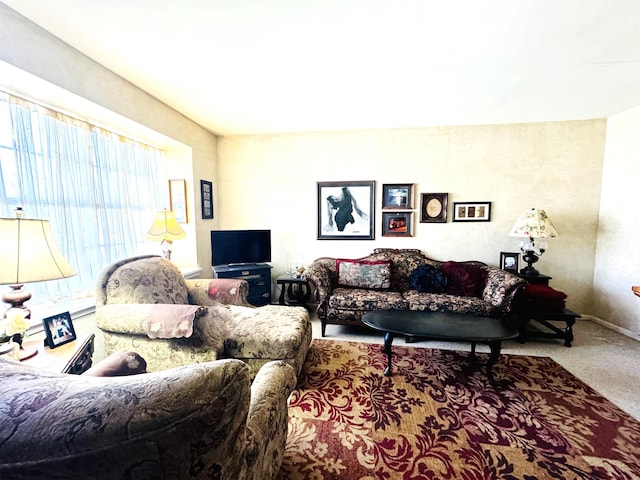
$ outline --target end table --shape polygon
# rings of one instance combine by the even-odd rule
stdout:
[[[277,279],[276,283],[281,286],[281,290],[279,298],[279,305],[302,306],[310,310],[307,304],[311,296],[311,290],[306,278],[294,277],[287,275],[282,275]]]
[[[22,361],[24,364],[57,372],[73,374],[80,374],[89,369],[92,364],[92,357],[94,350],[94,334],[81,334],[73,341],[52,349],[47,346],[43,346],[45,335],[43,331],[29,336],[24,339],[23,344],[26,347],[35,347],[39,351],[36,355],[26,360]]]

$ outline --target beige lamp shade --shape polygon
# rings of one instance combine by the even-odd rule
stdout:
[[[171,242],[175,240],[186,238],[186,234],[177,221],[173,212],[167,210],[163,210],[158,212],[152,225],[146,235],[147,239],[155,241],[166,241]]]
[[[50,226],[49,221],[36,219],[6,218],[0,218],[0,284],[20,284],[66,278],[77,274],[61,253],[54,239]]]
[[[558,233],[544,210],[532,208],[521,213],[511,230],[508,236],[517,237],[540,238],[558,237]]]

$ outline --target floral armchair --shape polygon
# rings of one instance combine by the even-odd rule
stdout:
[[[305,308],[271,305],[255,308],[246,303],[247,283],[241,279],[208,279],[186,280],[174,264],[160,256],[139,256],[118,262],[105,269],[99,277],[96,296],[96,325],[103,331],[106,354],[119,350],[133,350],[144,356],[149,372],[178,366],[227,358],[241,359],[249,365],[252,378],[261,366],[273,360],[283,360],[294,368],[297,376],[300,372],[311,341],[311,324]]]
[[[85,480],[185,478],[194,479],[226,479],[267,480],[276,478],[283,458],[287,432],[287,400],[296,383],[293,367],[279,361],[265,364],[252,382],[249,367],[243,362],[231,359],[185,366],[158,372],[108,378],[83,375],[56,374],[15,362],[0,359],[0,381],[2,385],[0,400],[0,477],[4,480],[21,479],[72,479]]]

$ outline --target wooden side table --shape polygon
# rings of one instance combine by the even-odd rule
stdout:
[[[80,374],[89,369],[92,364],[92,357],[94,350],[94,342],[95,334],[80,334],[76,340],[62,345],[53,349],[43,345],[45,337],[44,331],[27,337],[22,341],[25,348],[31,347],[37,348],[38,352],[35,356],[23,361],[22,363],[55,372],[74,374]]]
[[[302,306],[309,309],[307,304],[311,296],[311,290],[307,280],[303,278],[293,277],[289,275],[281,275],[275,282],[282,287],[279,298],[279,305]]]
[[[564,340],[564,345],[570,347],[574,338],[573,331],[573,326],[576,320],[580,315],[570,310],[565,308],[553,310],[541,308],[530,301],[525,301],[520,304],[515,312],[517,319],[517,327],[520,334],[517,341],[524,343],[529,337],[538,338],[554,338]],[[531,284],[542,285],[548,285],[552,277],[544,275],[535,275],[519,274],[519,276]],[[527,325],[531,319],[547,329],[546,331],[539,331],[527,329]],[[564,322],[563,326],[559,327],[550,322]]]

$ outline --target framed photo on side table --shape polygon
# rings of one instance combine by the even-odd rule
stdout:
[[[491,202],[454,202],[453,207],[453,222],[474,221],[490,221]]]
[[[414,184],[383,184],[383,196],[382,209],[413,209],[413,198]]]
[[[520,252],[500,252],[500,268],[517,273],[519,266],[519,262]]]
[[[200,181],[201,187],[201,213],[202,219],[214,219],[213,202],[212,182],[203,180]]]
[[[382,219],[383,223],[382,232],[382,236],[413,237],[413,212],[382,212]]]
[[[334,181],[330,182],[317,182],[318,198],[317,205],[317,230],[318,240],[373,240],[375,236],[374,226],[375,212],[374,208],[375,190],[375,181]]]
[[[43,324],[46,336],[45,345],[50,347],[52,349],[75,340],[76,340],[76,335],[69,312],[64,313],[48,317],[43,319]]]

